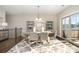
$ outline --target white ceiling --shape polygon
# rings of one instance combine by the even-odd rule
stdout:
[[[1,5],[0,7],[4,9],[6,11],[7,15],[13,15],[18,14],[22,14],[35,15],[37,14],[37,6],[35,5]],[[40,15],[55,15],[64,10],[64,9],[68,7],[68,5],[65,6],[61,5],[40,5],[39,12]]]

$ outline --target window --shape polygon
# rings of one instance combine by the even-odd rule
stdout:
[[[79,30],[79,13],[77,14],[76,14],[63,18],[61,23],[62,23],[61,30],[61,34],[63,37],[63,35],[67,38],[78,38]],[[62,35],[62,33],[63,33],[63,34]]]
[[[72,15],[71,18],[71,28],[78,28],[79,26],[79,14],[74,14],[76,15]]]
[[[65,18],[64,17],[62,24],[63,22],[63,29],[68,29],[70,25],[69,24],[69,17]]]
[[[63,29],[74,28],[74,29],[79,28],[79,14],[76,14],[69,17],[66,17],[62,19]]]

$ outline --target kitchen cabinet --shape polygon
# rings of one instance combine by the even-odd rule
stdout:
[[[0,30],[0,41],[7,39],[8,39],[8,30]]]
[[[1,39],[0,44],[0,53],[5,53],[6,52],[18,43],[23,39],[21,35],[22,33],[22,28],[11,28],[13,29],[4,30],[0,30],[0,41]],[[7,39],[7,40],[6,41],[6,39]]]

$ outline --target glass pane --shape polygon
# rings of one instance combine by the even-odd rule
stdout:
[[[69,17],[67,17],[66,20],[66,24],[69,24]]]
[[[64,18],[62,23],[65,24],[65,20]]]
[[[77,17],[78,16],[75,15],[71,16],[71,28],[77,28]]]
[[[74,14],[76,15],[71,16],[71,28],[78,28],[79,26],[79,14]]]
[[[77,18],[76,23],[77,23],[77,27],[79,27],[79,14],[77,14]]]
[[[63,29],[65,29],[69,28],[69,17],[65,18],[63,20]]]

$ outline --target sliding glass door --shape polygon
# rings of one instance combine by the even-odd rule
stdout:
[[[62,36],[63,38],[67,38],[69,36],[69,32],[68,34],[70,27],[70,18],[68,17],[64,18],[63,17],[61,24],[62,22],[61,30]]]
[[[76,15],[72,15],[71,18],[71,31],[72,29],[71,33],[71,37],[74,38],[79,38],[79,14],[74,14]]]
[[[79,14],[75,14],[73,15],[68,17],[62,18],[61,25],[61,33],[63,38],[78,39],[79,37]]]

